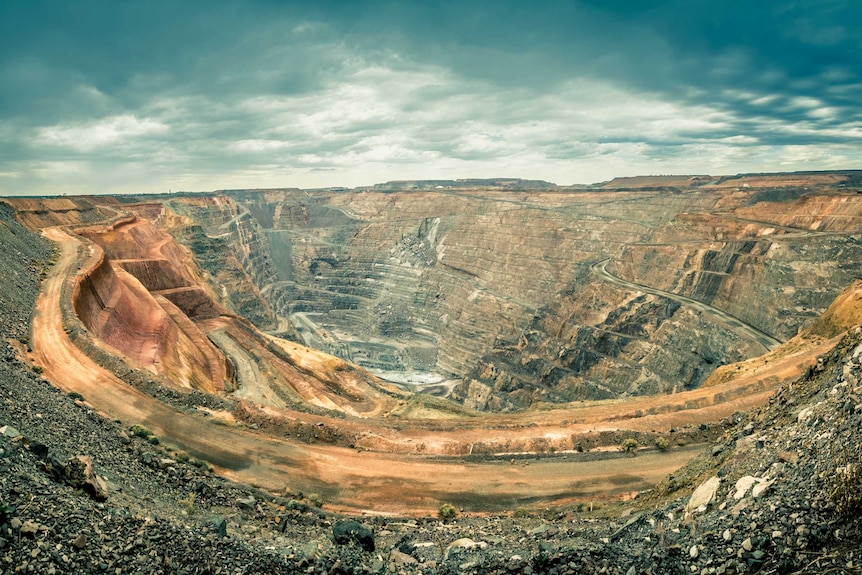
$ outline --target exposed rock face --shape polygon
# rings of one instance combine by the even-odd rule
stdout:
[[[715,367],[764,352],[764,345],[692,306],[603,280],[593,270],[595,262],[609,258],[607,271],[630,282],[684,296],[722,311],[777,340],[785,340],[816,318],[856,275],[862,253],[851,235],[862,228],[862,199],[846,187],[847,175],[811,175],[728,178],[677,178],[670,182],[634,179],[604,185],[611,190],[566,190],[557,188],[478,187],[476,183],[392,184],[352,192],[281,190],[227,193],[214,198],[176,198],[170,207],[199,224],[208,241],[224,241],[243,269],[241,281],[220,284],[232,295],[247,294],[244,313],[266,318],[269,308],[282,319],[278,333],[384,373],[384,377],[421,384],[447,379],[461,380],[450,396],[475,409],[504,410],[522,408],[538,402],[558,402],[680,390],[699,386]],[[195,239],[188,244],[204,262],[211,251]]]
[[[225,359],[190,318],[218,315],[217,307],[194,281],[184,273],[185,268],[171,264],[169,260],[180,261],[177,246],[146,222],[132,217],[105,230],[81,231],[98,246],[93,263],[84,271],[77,285],[73,299],[75,312],[87,328],[100,339],[151,371],[164,376],[177,385],[211,392],[223,390],[226,373]]]
[[[262,362],[259,352],[237,351],[231,342],[245,337],[235,326],[230,334],[216,320],[229,310],[274,334],[354,362],[408,388],[446,395],[474,410],[509,411],[545,403],[680,391],[699,387],[718,366],[758,355],[810,325],[857,275],[862,254],[854,236],[862,229],[862,196],[856,194],[857,174],[798,174],[712,178],[707,176],[627,178],[589,189],[563,189],[546,183],[516,181],[398,182],[357,190],[272,190],[169,197],[134,205],[135,222],[118,221],[131,206],[109,197],[15,201],[21,218],[35,225],[85,222],[113,216],[116,227],[87,235],[105,251],[106,267],[95,266],[83,284],[79,314],[106,342],[157,373],[178,373],[183,386],[238,387],[219,362]],[[178,337],[202,346],[183,361],[162,343]],[[303,394],[281,376],[275,405],[302,400]],[[123,314],[134,320],[136,348],[123,346]],[[187,257],[171,237],[190,248],[196,261],[173,265]],[[269,382],[267,373],[240,368],[245,376]],[[104,295],[120,283],[124,294],[112,303]],[[214,356],[210,334],[225,347]]]

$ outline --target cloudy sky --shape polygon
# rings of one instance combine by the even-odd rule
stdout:
[[[620,175],[778,171],[862,167],[862,2],[855,0],[580,0],[296,1],[260,0],[232,1],[6,0],[0,3],[0,195],[198,191],[227,188],[357,186],[397,179],[512,177],[543,179],[562,184],[599,182]]]

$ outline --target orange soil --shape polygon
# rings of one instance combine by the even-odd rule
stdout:
[[[495,459],[473,461],[451,456],[469,454],[480,445],[490,452],[530,450],[538,445],[569,450],[583,433],[607,430],[663,430],[715,420],[762,403],[779,383],[797,375],[833,345],[836,338],[794,344],[773,359],[744,367],[735,378],[690,392],[562,409],[452,420],[397,420],[381,417],[339,419],[272,408],[261,409],[269,416],[337,427],[358,437],[355,449],[278,438],[214,422],[212,417],[181,413],[136,390],[96,364],[70,341],[62,327],[60,297],[62,284],[74,270],[79,241],[57,228],[45,229],[44,234],[61,245],[62,256],[43,286],[33,323],[33,360],[43,367],[45,376],[64,390],[80,392],[95,409],[126,424],[141,423],[170,444],[213,463],[223,475],[278,492],[286,487],[320,493],[330,507],[345,510],[394,513],[422,513],[434,510],[445,500],[476,510],[502,509],[538,502],[548,503],[602,497],[618,497],[649,487],[699,453],[699,447],[673,448],[669,453],[645,452],[637,456],[586,462],[569,456],[538,458],[526,465]],[[305,370],[326,365],[324,359],[305,359]]]

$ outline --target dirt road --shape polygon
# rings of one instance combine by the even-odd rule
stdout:
[[[545,503],[619,495],[647,488],[686,462],[699,451],[697,445],[664,453],[646,453],[634,458],[619,455],[603,461],[578,461],[564,455],[521,463],[496,460],[477,462],[366,451],[322,445],[308,445],[272,438],[243,429],[218,424],[200,415],[181,413],[132,388],[92,361],[71,342],[62,326],[60,303],[62,283],[73,273],[80,241],[58,229],[45,229],[44,235],[58,243],[62,251],[58,262],[44,282],[33,322],[33,361],[44,368],[44,376],[63,390],[80,392],[94,408],[108,417],[120,419],[126,424],[143,424],[168,444],[211,462],[226,477],[278,492],[287,487],[320,494],[330,507],[358,512],[422,514],[435,511],[441,502],[451,502],[470,510],[498,510],[541,501]]]
[[[691,307],[714,318],[721,324],[745,338],[753,340],[763,346],[767,351],[775,349],[781,345],[780,341],[724,311],[709,305],[701,301],[685,296],[652,288],[648,286],[627,281],[614,275],[607,271],[607,266],[610,261],[610,257],[592,265],[592,271],[604,280],[619,286],[666,298]]]

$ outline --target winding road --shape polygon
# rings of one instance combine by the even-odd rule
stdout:
[[[703,447],[694,445],[664,453],[646,452],[635,458],[615,456],[599,461],[587,461],[568,455],[536,459],[525,465],[494,458],[478,461],[359,450],[323,444],[309,444],[277,438],[214,422],[211,417],[177,411],[121,381],[77,348],[63,329],[60,303],[63,283],[75,273],[80,240],[55,227],[42,232],[61,247],[60,258],[42,285],[33,322],[32,360],[43,368],[44,376],[63,390],[80,392],[94,409],[111,419],[120,419],[125,425],[142,424],[162,439],[164,443],[212,463],[221,475],[280,493],[287,487],[321,494],[329,508],[356,512],[424,514],[435,511],[441,502],[451,502],[470,510],[503,510],[540,501],[546,504],[622,495],[649,488],[698,454]],[[428,431],[424,438],[433,442],[433,432]],[[365,429],[374,429],[371,421]]]
[[[769,351],[777,348],[782,342],[730,314],[701,301],[689,297],[627,281],[610,273],[607,269],[610,257],[595,263],[591,266],[591,270],[599,277],[604,280],[619,286],[666,298],[691,307],[714,318],[719,323],[743,337],[755,341]]]

